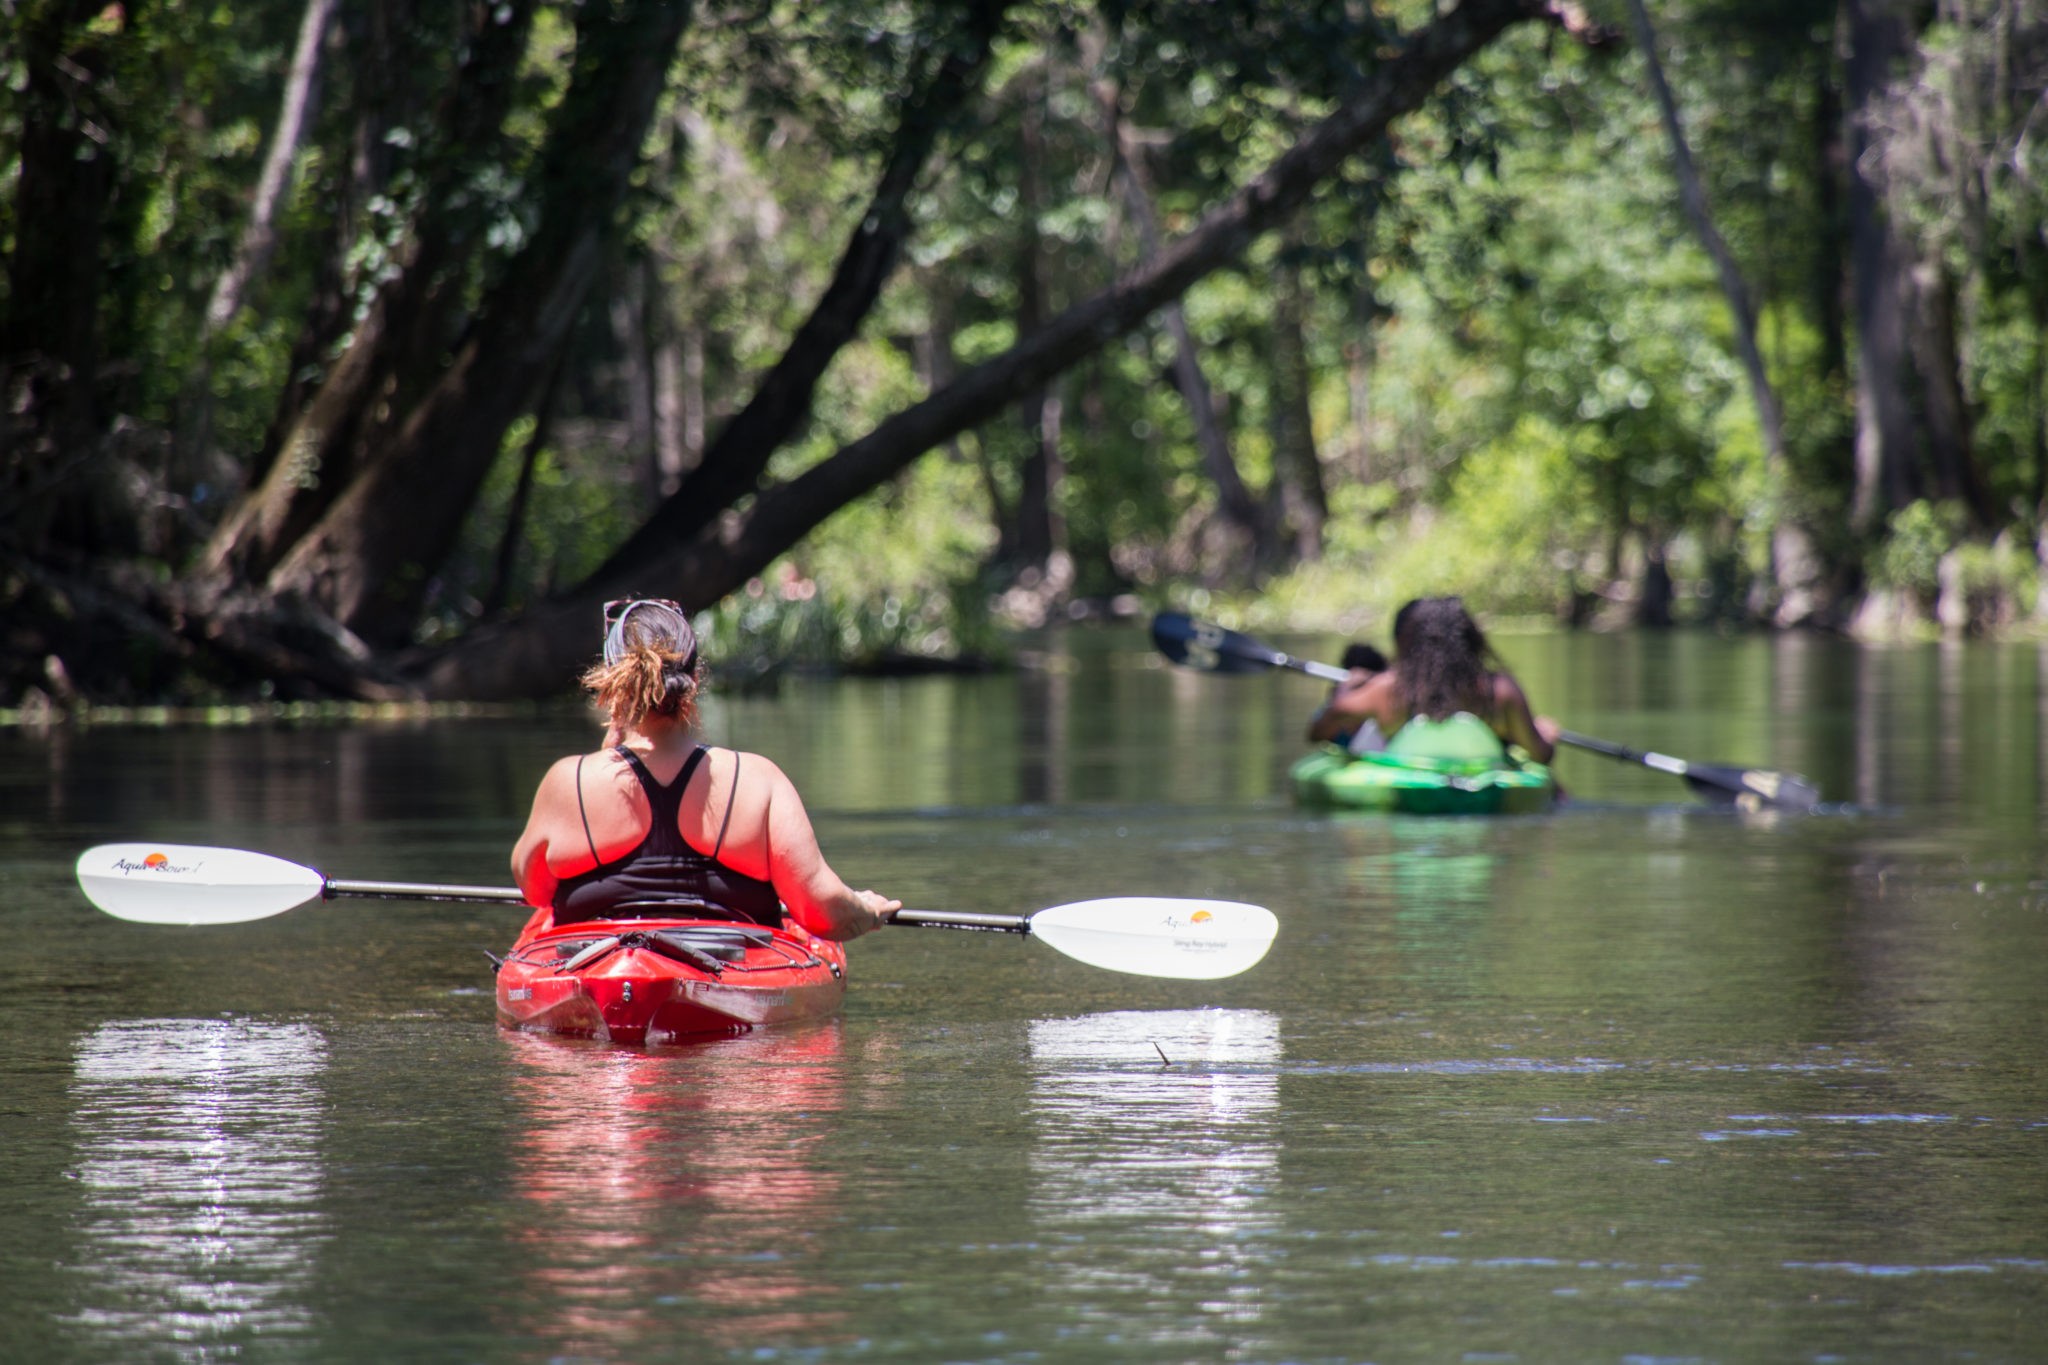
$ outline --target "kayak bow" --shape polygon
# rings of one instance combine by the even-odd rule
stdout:
[[[542,916],[538,930],[523,935],[499,966],[496,983],[496,1013],[501,1026],[632,1044],[747,1032],[757,1026],[789,1023],[830,1015],[838,1009],[845,993],[846,959],[841,945],[818,939],[796,926],[775,929],[726,921],[680,918],[584,921],[555,927]]]

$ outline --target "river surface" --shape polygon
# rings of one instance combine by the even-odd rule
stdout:
[[[1283,928],[1264,963],[1224,982],[1169,982],[1105,973],[1010,936],[884,930],[853,945],[850,994],[833,1023],[708,1044],[632,1049],[503,1033],[493,1024],[489,959],[519,926],[503,907],[343,901],[211,930],[127,925],[93,911],[71,881],[82,848],[132,839],[258,848],[352,879],[496,883],[547,762],[596,738],[576,712],[518,721],[0,732],[0,861],[10,976],[0,999],[0,1357],[8,1361],[1617,1361],[2043,1360],[2048,1348],[2048,653],[2033,645],[1868,648],[1797,638],[1510,636],[1498,642],[1539,705],[1575,730],[1683,755],[1805,772],[1838,804],[1808,817],[1746,818],[1706,808],[1673,778],[1579,752],[1559,762],[1575,801],[1556,815],[1507,819],[1318,816],[1291,807],[1283,778],[1321,685],[1295,675],[1215,678],[1165,668],[1134,630],[1051,639],[1003,677],[790,683],[778,696],[711,701],[709,737],[774,756],[799,784],[836,868],[920,907],[1011,912],[1113,894],[1221,896],[1272,906]],[[1297,640],[1297,653],[1333,657],[1341,641]]]

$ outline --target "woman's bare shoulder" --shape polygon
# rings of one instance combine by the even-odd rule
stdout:
[[[704,762],[712,775],[712,789],[737,790],[740,801],[767,800],[780,790],[793,790],[785,773],[772,759],[756,752],[706,745]]]
[[[1492,686],[1494,698],[1499,702],[1521,701],[1526,705],[1526,697],[1521,687],[1512,674],[1503,669],[1492,673]]]
[[[1513,742],[1528,743],[1528,737],[1519,730],[1524,723],[1533,724],[1531,705],[1519,683],[1505,670],[1493,674],[1493,706],[1496,728],[1506,725],[1514,729]]]
[[[728,769],[736,765],[740,767],[744,777],[769,776],[776,779],[787,780],[782,770],[772,759],[758,752],[711,746],[707,746],[707,760]]]

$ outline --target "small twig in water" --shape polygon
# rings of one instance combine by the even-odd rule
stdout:
[[[1162,1065],[1171,1067],[1172,1063],[1158,1043],[1154,1040],[1154,1047],[1161,1057]]]

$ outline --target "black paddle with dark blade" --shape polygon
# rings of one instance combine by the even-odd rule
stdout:
[[[1561,730],[1558,742],[1675,775],[1707,799],[1748,809],[1768,807],[1805,810],[1820,804],[1821,792],[1810,780],[1798,775],[1726,765],[1702,764]],[[1244,673],[1269,668],[1286,668],[1335,683],[1348,679],[1347,670],[1303,659],[1272,649],[1253,637],[1176,613],[1161,613],[1154,618],[1152,632],[1155,645],[1168,660],[1209,672]]]
[[[1815,784],[1799,775],[1725,765],[1703,764],[1560,730],[1557,739],[1561,743],[1679,776],[1704,798],[1752,810],[1767,806],[1806,810],[1819,805],[1823,797]]]
[[[1350,676],[1345,669],[1292,656],[1270,648],[1252,637],[1205,622],[1198,622],[1181,613],[1160,613],[1153,619],[1152,634],[1156,647],[1171,661],[1204,671],[1230,674],[1256,672],[1269,668],[1289,669],[1334,682],[1343,682]]]

